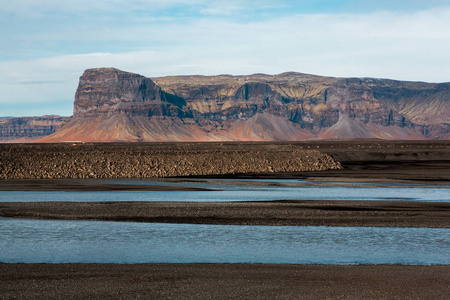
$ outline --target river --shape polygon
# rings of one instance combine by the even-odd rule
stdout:
[[[216,263],[333,264],[450,264],[450,229],[428,228],[349,227],[300,226],[249,226],[133,223],[127,222],[33,220],[0,218],[0,262],[16,263]],[[170,183],[159,181],[115,181],[124,183],[162,185],[180,185],[213,189],[209,191],[119,192],[70,192],[56,191],[48,192],[0,191],[0,202],[55,201],[190,201],[199,202],[297,200],[381,200],[449,202],[449,187],[430,187],[400,186],[382,187],[362,184],[310,183],[297,180],[258,180],[249,185],[247,181],[214,180],[210,182]]]

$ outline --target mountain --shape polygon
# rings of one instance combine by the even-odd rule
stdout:
[[[24,142],[31,142],[53,134],[61,124],[69,119],[68,117],[64,117],[52,115],[47,116],[33,117],[10,117],[0,118],[0,143],[17,142],[15,143]]]
[[[434,83],[412,82],[367,78],[332,78],[292,72],[275,75],[256,74],[247,76],[220,75],[216,76],[178,76],[151,78],[110,68],[87,69],[81,77],[75,96],[73,116],[51,135],[40,140],[44,142],[79,141],[109,142],[114,141],[230,141],[330,139],[377,138],[384,139],[450,139],[450,83]]]

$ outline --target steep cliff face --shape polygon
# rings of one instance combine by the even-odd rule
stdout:
[[[61,124],[68,120],[68,117],[54,116],[44,116],[40,117],[15,117],[0,119],[0,143],[25,142],[31,142],[49,135],[53,134]]]
[[[112,68],[105,68],[101,69],[92,69],[86,70],[80,78],[79,85],[75,95],[74,108],[74,117],[85,117],[103,115],[111,115],[119,113],[123,113],[131,115],[151,116],[155,115],[162,116],[181,116],[182,107],[186,104],[183,99],[164,92],[151,79],[135,74],[125,72]]]
[[[41,141],[45,142],[70,140],[85,141],[185,141],[248,140],[300,140],[317,138],[338,139],[361,138],[404,139],[427,139],[448,137],[450,129],[450,84],[435,84],[364,78],[349,78],[345,79],[316,76],[292,72],[275,75],[258,74],[246,76],[180,76],[156,78],[152,79],[110,68],[88,70],[81,76],[74,103],[74,116],[55,133]]]

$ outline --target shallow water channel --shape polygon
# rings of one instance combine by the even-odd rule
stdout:
[[[0,191],[0,202],[26,202],[59,201],[99,202],[110,201],[150,201],[205,202],[262,201],[291,200],[351,200],[372,201],[381,200],[450,202],[450,186],[430,186],[426,187],[410,185],[394,185],[387,187],[381,187],[370,184],[353,183],[335,183],[331,182],[321,183],[314,183],[297,180],[215,180],[201,180],[201,182],[174,182],[139,180],[101,180],[105,182],[124,184],[179,186],[210,189],[210,191],[135,191],[85,192],[53,191],[49,192],[7,191]]]
[[[108,222],[96,221],[72,221],[0,219],[1,228],[0,251],[0,261],[11,263],[23,262],[28,263],[238,263],[317,264],[450,264],[450,229],[422,228],[352,227],[293,226],[249,226],[170,224]]]
[[[86,221],[33,220],[0,218],[0,262],[15,263],[19,262],[30,263],[244,263],[311,264],[450,264],[450,229],[428,228],[347,227],[299,226],[255,226],[168,224]],[[279,181],[281,180],[257,181],[254,186],[231,181],[222,182],[216,180],[212,184],[196,183],[171,183],[156,181],[122,181],[129,184],[178,185],[216,189],[212,191],[166,192],[12,192],[0,191],[0,202],[57,201],[192,201],[196,202],[233,201],[308,200],[367,200],[424,201],[449,202],[449,187],[376,187],[371,185],[326,183],[309,185],[297,180]]]

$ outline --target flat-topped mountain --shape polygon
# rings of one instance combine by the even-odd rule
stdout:
[[[81,77],[75,96],[73,116],[51,135],[40,141],[47,142],[76,141],[110,142],[115,141],[234,141],[328,139],[376,138],[385,139],[450,139],[450,83],[434,83],[412,82],[367,78],[332,78],[291,72],[274,75],[257,74],[245,76],[220,75],[216,76],[176,76],[151,78],[110,68],[87,69]]]

